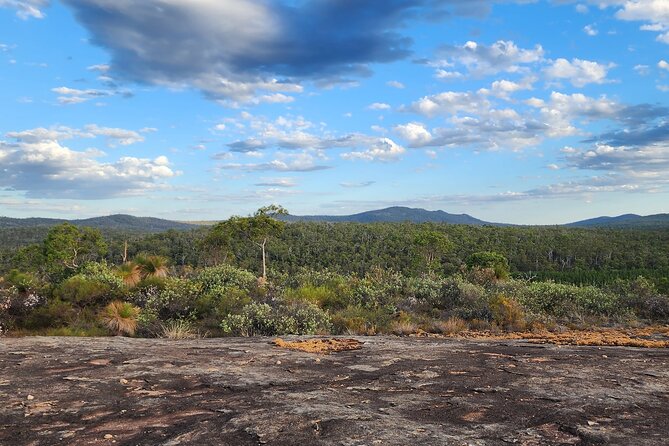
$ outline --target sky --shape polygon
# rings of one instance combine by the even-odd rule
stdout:
[[[669,213],[669,0],[169,0],[0,0],[0,216],[80,218],[121,213],[189,221],[216,220],[249,213],[274,202],[296,215],[341,215],[398,205],[469,214],[484,220],[520,224],[559,224],[602,215]]]

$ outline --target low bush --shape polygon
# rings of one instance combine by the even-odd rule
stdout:
[[[134,335],[138,324],[138,317],[140,312],[139,308],[127,302],[115,301],[107,305],[102,312],[100,317],[105,326],[114,334],[119,335]]]
[[[524,311],[521,305],[514,300],[503,295],[498,295],[489,302],[492,318],[497,327],[507,331],[523,331],[526,327],[526,323]]]
[[[328,315],[315,305],[307,303],[296,303],[286,306],[275,308],[265,303],[251,303],[243,308],[240,314],[231,314],[221,322],[221,328],[224,333],[241,336],[270,336],[288,334],[298,334],[305,335],[326,332],[330,329],[330,320]]]

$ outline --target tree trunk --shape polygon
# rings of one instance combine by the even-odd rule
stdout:
[[[265,281],[266,279],[266,254],[265,247],[267,240],[268,239],[264,239],[261,245],[262,253],[262,276]]]

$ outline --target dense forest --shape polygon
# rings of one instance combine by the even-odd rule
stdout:
[[[276,218],[284,210],[270,206],[249,217],[235,217],[210,227],[152,233],[60,225],[0,229],[0,308],[4,308],[0,321],[6,330],[66,334],[94,334],[118,330],[119,311],[135,324],[130,332],[155,335],[171,326],[222,334],[271,334],[283,332],[374,332],[404,329],[432,329],[437,325],[476,324],[490,328],[527,328],[529,324],[594,323],[625,323],[631,320],[664,321],[669,317],[669,229],[626,229],[474,226],[433,223],[365,223],[285,222]]]

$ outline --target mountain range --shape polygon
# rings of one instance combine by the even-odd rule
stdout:
[[[73,220],[42,218],[27,218],[23,219],[4,217],[0,217],[0,228],[50,227],[66,222],[81,226],[105,229],[151,233],[173,230],[188,230],[216,223],[215,221],[207,222],[181,222],[149,217],[136,217],[129,215],[118,214],[108,216]],[[309,222],[346,222],[363,223],[386,222],[402,222],[423,223],[427,222],[452,224],[510,226],[506,224],[489,222],[478,219],[467,214],[452,214],[442,211],[429,211],[424,209],[403,207],[398,206],[364,212],[350,215],[338,216],[319,215],[299,216],[290,215],[282,216],[281,219],[288,222],[304,221]],[[597,227],[653,229],[658,228],[669,228],[669,214],[659,214],[647,216],[642,216],[634,214],[626,214],[615,217],[599,217],[567,224],[563,226],[570,227],[593,228]]]

